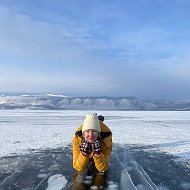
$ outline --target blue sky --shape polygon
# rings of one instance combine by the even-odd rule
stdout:
[[[189,99],[190,95],[190,16],[190,0],[95,0],[95,1],[83,0],[0,0],[0,93],[48,93],[61,94],[71,96],[133,96],[144,99]]]

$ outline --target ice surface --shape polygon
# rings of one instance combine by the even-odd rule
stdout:
[[[9,155],[20,154],[24,154],[34,150],[63,147],[70,143],[76,129],[83,121],[86,115],[90,111],[72,111],[68,110],[60,111],[52,111],[44,110],[40,111],[30,110],[0,110],[0,129],[1,133],[0,140],[1,145],[0,150],[0,157]],[[177,111],[122,111],[93,111],[105,116],[105,122],[113,132],[113,143],[126,144],[150,145],[159,150],[183,157],[190,160],[190,111],[183,112]]]
[[[159,190],[146,173],[142,168],[129,153],[124,147],[119,147],[119,150],[117,145],[113,148],[117,150],[113,151],[116,153],[116,156],[123,168],[123,170],[121,174],[121,189],[127,189],[134,190],[132,189],[145,190]]]
[[[52,176],[48,179],[48,188],[47,186],[46,190],[60,190],[64,188],[67,182],[66,178],[62,175],[61,174],[57,174]]]
[[[10,156],[11,157],[4,157],[0,159],[0,189],[5,190],[27,190],[44,190],[48,188],[53,189],[55,186],[58,190],[63,187],[68,190],[90,189],[92,187],[99,189],[130,190],[144,190],[151,189],[155,189],[152,181],[152,179],[157,186],[159,190],[187,190],[189,186],[189,178],[190,170],[184,166],[176,163],[171,155],[151,151],[149,152],[142,149],[144,147],[138,147],[126,145],[113,144],[112,154],[111,154],[109,170],[106,175],[98,175],[95,173],[88,174],[80,183],[80,189],[77,185],[75,172],[72,166],[72,157],[67,155],[72,155],[71,144],[63,149],[62,148],[56,149],[50,149],[31,152],[30,154]],[[149,183],[152,186],[148,186]]]
[[[42,173],[38,175],[38,177],[43,178],[47,176],[47,174],[44,174]]]

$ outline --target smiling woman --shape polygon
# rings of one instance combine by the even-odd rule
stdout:
[[[73,166],[80,176],[85,176],[88,172],[95,171],[103,173],[107,170],[109,166],[109,162],[112,146],[112,134],[110,130],[103,122],[99,121],[98,117],[96,113],[92,113],[94,114],[87,114],[85,119],[83,123],[77,130],[75,133],[75,137],[73,139]]]

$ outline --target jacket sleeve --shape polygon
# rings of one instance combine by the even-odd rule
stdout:
[[[73,168],[79,172],[81,172],[85,170],[89,162],[89,157],[85,157],[81,152],[80,149],[80,144],[77,138],[78,137],[74,137],[72,141],[73,149]]]
[[[112,148],[111,139],[110,137],[109,142],[110,140],[109,146],[105,145],[105,148],[100,155],[92,157],[94,158],[95,166],[99,172],[105,172],[108,168],[109,166],[109,162]]]

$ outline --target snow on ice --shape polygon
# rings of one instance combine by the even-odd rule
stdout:
[[[15,154],[24,154],[31,150],[35,150],[41,149],[63,147],[70,143],[76,129],[83,121],[86,115],[90,111],[71,111],[67,110],[63,111],[49,111],[45,110],[41,111],[28,110],[0,110],[0,129],[1,133],[0,140],[1,145],[0,152],[0,157]],[[113,143],[126,144],[151,145],[165,152],[179,156],[183,158],[190,159],[190,111],[183,112],[177,111],[157,111],[153,112],[149,111],[97,111],[97,113],[105,116],[105,122],[113,132]]]
[[[67,182],[66,178],[62,175],[61,174],[57,174],[52,176],[48,179],[48,188],[47,186],[46,190],[60,190],[65,187],[65,185]]]
[[[124,189],[129,186],[129,189],[133,189],[134,185],[131,179],[135,171],[135,181],[140,183],[136,185],[136,189],[147,189],[148,186],[153,189],[157,189],[157,188],[141,167],[133,159],[122,147],[122,145],[129,144],[139,146],[149,146],[153,149],[162,151],[173,155],[178,156],[182,159],[186,160],[190,159],[190,112],[170,111],[97,111],[93,111],[105,116],[105,122],[113,133],[113,140],[114,144],[112,153],[113,157],[116,156],[121,165],[124,169],[121,173],[120,189]],[[15,155],[25,155],[31,152],[49,149],[65,148],[70,144],[76,130],[83,121],[86,115],[90,111],[76,111],[66,110],[62,111],[34,110],[0,110],[0,129],[1,133],[0,140],[1,145],[0,152],[0,157]],[[38,176],[39,178],[48,179],[47,183],[48,183],[46,190],[62,190],[68,182],[64,175],[58,173],[53,175],[42,172]],[[110,181],[108,183],[108,189],[118,189],[118,184]],[[181,188],[188,189],[190,183],[186,182],[181,182]],[[92,182],[90,178],[86,178],[85,182],[87,185]],[[168,188],[164,186],[159,185],[160,190]],[[91,186],[91,189],[97,189],[97,186]],[[119,146],[121,151],[117,153]]]

